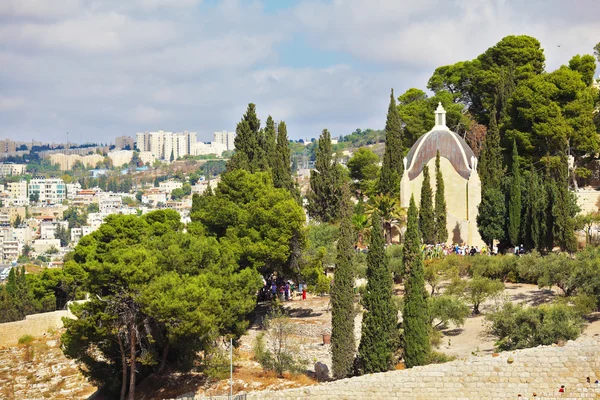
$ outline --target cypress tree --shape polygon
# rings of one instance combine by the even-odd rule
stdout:
[[[434,244],[435,240],[435,225],[433,203],[433,195],[430,183],[430,176],[428,166],[424,166],[423,171],[423,180],[422,184],[419,214],[419,226],[423,242],[427,244]]]
[[[354,285],[353,262],[355,237],[352,222],[352,207],[350,191],[347,183],[343,188],[340,209],[340,232],[337,245],[337,254],[333,286],[331,294],[332,316],[332,333],[331,337],[332,371],[335,378],[344,378],[350,376],[352,371],[356,347],[354,333],[354,294],[353,289]]]
[[[555,201],[553,205],[552,212],[554,219],[554,223],[553,228],[555,241],[562,251],[567,251],[571,253],[576,251],[577,243],[574,233],[575,227],[575,222],[574,218],[577,212],[579,211],[574,194],[568,190],[568,161],[566,153],[563,151],[559,156],[555,186]]]
[[[411,197],[408,213],[407,230],[405,235],[404,252],[404,270],[409,272],[405,287],[403,319],[404,333],[404,356],[405,364],[409,368],[427,363],[430,355],[429,324],[429,314],[424,279],[423,262],[419,236],[419,230],[416,205],[413,197]]]
[[[173,162],[175,158],[174,155],[174,150],[172,150],[171,153],[170,158],[170,162]]]
[[[400,194],[400,181],[404,171],[403,159],[404,153],[403,148],[402,125],[394,96],[393,88],[390,95],[390,100],[385,129],[386,138],[385,145],[385,149],[380,177],[378,186],[378,190],[380,194],[388,195],[398,197]]]
[[[367,255],[367,282],[366,291],[362,301],[366,311],[363,316],[361,339],[359,347],[359,373],[373,373],[387,371],[392,367],[393,355],[398,343],[397,312],[393,299],[393,281],[388,258],[385,252],[382,222],[377,212],[372,214],[372,229],[369,248]]]
[[[307,209],[310,216],[322,222],[329,223],[337,220],[339,212],[339,204],[341,196],[341,187],[343,183],[343,175],[333,154],[330,134],[327,129],[324,129],[319,139],[316,152],[315,169],[311,170],[310,185],[310,189],[308,195],[308,205]]]
[[[263,139],[263,148],[265,156],[265,160],[267,165],[272,171],[275,167],[277,156],[276,158],[277,134],[273,118],[269,115],[267,119],[265,129],[262,137]]]
[[[544,240],[546,228],[546,222],[545,213],[547,206],[546,202],[547,198],[544,185],[538,174],[532,166],[527,183],[527,193],[524,199],[524,211],[523,238],[525,246],[529,249],[536,249],[541,253],[544,248]]]
[[[272,170],[274,186],[278,188],[285,188],[292,191],[293,186],[293,182],[291,168],[291,158],[286,125],[284,121],[282,121],[278,124],[277,131],[277,135],[276,146]]]
[[[442,173],[440,165],[440,154],[438,149],[436,156],[436,183],[435,206],[434,210],[435,222],[435,239],[436,243],[444,243],[448,240],[447,219],[447,213],[445,197],[445,187]]]
[[[501,188],[502,181],[504,173],[502,166],[502,150],[500,146],[500,136],[496,118],[496,111],[493,107],[490,113],[490,123],[487,134],[483,142],[482,147],[478,170],[482,185],[482,200],[478,207],[477,224],[479,232],[484,242],[492,247],[494,240],[501,240],[505,237],[506,213],[506,200]]]
[[[511,172],[512,178],[509,196],[508,207],[508,218],[507,235],[511,245],[515,246],[519,246],[519,236],[521,228],[522,209],[521,200],[521,177],[518,152],[516,142],[514,139],[513,141]]]
[[[259,142],[261,134],[260,129],[260,121],[256,115],[255,104],[250,103],[246,112],[236,127],[236,137],[234,143],[236,152],[232,157],[227,164],[227,170],[230,171],[236,169],[243,169],[253,173],[260,170],[259,166],[263,158],[262,155],[263,150],[260,146]]]

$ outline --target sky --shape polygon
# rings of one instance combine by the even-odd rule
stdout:
[[[110,142],[117,136],[157,130],[198,132],[198,140],[211,141],[213,131],[233,131],[250,102],[255,103],[262,122],[271,114],[276,121],[285,119],[291,139],[318,137],[323,128],[329,129],[333,137],[349,134],[357,128],[381,129],[385,124],[390,88],[394,88],[397,97],[412,86],[423,89],[436,67],[474,58],[509,34],[527,34],[539,39],[545,51],[547,70],[554,70],[576,54],[591,54],[593,46],[600,41],[599,0],[322,0],[0,0],[0,138],[65,142],[69,131],[70,141]]]

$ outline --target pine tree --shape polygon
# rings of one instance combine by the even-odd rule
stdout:
[[[429,324],[429,316],[427,298],[424,281],[423,261],[419,237],[419,230],[416,205],[413,197],[411,197],[408,213],[407,230],[405,235],[404,252],[404,270],[409,272],[405,287],[403,319],[404,333],[404,356],[405,364],[409,368],[427,363],[430,355]]]
[[[440,165],[440,153],[438,149],[436,156],[436,183],[435,206],[434,210],[435,222],[435,239],[436,243],[444,243],[448,240],[447,219],[447,211],[445,197],[445,187],[442,173]]]
[[[518,152],[516,142],[516,140],[513,141],[512,157],[511,172],[512,178],[509,196],[508,207],[508,216],[507,235],[511,245],[515,246],[519,246],[519,236],[521,228],[522,209],[521,200],[521,176]]]
[[[505,237],[506,213],[506,200],[501,188],[504,172],[502,165],[502,150],[500,146],[500,135],[496,119],[496,111],[493,107],[490,113],[490,123],[487,134],[482,145],[482,150],[479,162],[478,170],[482,185],[482,200],[478,207],[477,224],[479,232],[483,241],[492,247],[494,240],[501,240]]]
[[[433,205],[433,195],[431,187],[429,170],[428,166],[424,166],[423,171],[423,180],[421,190],[421,194],[419,214],[419,225],[422,239],[425,244],[435,244],[435,225]]]
[[[369,250],[367,254],[367,282],[366,291],[362,301],[366,311],[363,316],[361,339],[359,347],[359,370],[362,374],[388,371],[392,366],[393,354],[398,345],[397,310],[394,302],[392,289],[393,283],[392,276],[389,266],[389,261],[384,248],[384,239],[381,219],[376,211],[372,216],[372,227]]]
[[[331,292],[332,320],[331,350],[332,356],[332,368],[333,376],[338,379],[348,377],[352,374],[352,371],[356,348],[354,333],[354,294],[353,289],[354,285],[353,262],[355,237],[352,222],[352,207],[350,191],[347,183],[343,188],[340,209],[340,231],[337,246],[337,254],[333,287]]]
[[[260,170],[259,166],[262,158],[262,150],[259,143],[260,131],[260,121],[257,117],[254,103],[250,103],[241,121],[237,124],[236,131],[236,137],[234,143],[236,152],[232,157],[227,164],[227,170],[242,169],[252,172],[256,172]]]
[[[393,89],[391,89],[390,100],[385,128],[386,136],[385,149],[380,177],[378,186],[378,190],[380,194],[388,195],[398,197],[400,194],[400,182],[404,171],[403,158],[404,156],[402,130],[402,125],[396,104]]]
[[[272,170],[274,186],[278,188],[285,188],[292,191],[293,186],[293,182],[291,168],[291,158],[286,125],[284,121],[282,121],[278,124],[276,146]]]
[[[308,212],[310,216],[322,222],[329,223],[337,220],[339,212],[339,204],[341,196],[341,187],[343,183],[343,178],[342,171],[333,155],[330,133],[325,128],[319,139],[316,152],[315,169],[311,170],[310,185],[310,189],[308,195]]]

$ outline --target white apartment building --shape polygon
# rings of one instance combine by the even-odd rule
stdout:
[[[172,180],[168,180],[159,183],[159,189],[163,192],[169,194],[175,189],[184,187],[182,182],[180,182]]]
[[[39,196],[39,202],[49,204],[59,204],[66,199],[66,186],[63,180],[58,178],[48,178],[37,177],[30,180],[28,187],[28,195],[29,199],[36,192]]]
[[[228,150],[227,149],[226,145],[221,143],[215,142],[209,143],[197,142],[195,146],[195,155],[203,155],[214,154],[220,157],[224,151]]]
[[[27,186],[27,182],[24,180],[17,182],[9,182],[7,185],[7,189],[9,194],[11,198],[18,199],[27,199],[28,197]]]
[[[1,165],[0,163],[0,177],[10,176],[17,175],[21,175],[25,174],[26,170],[26,166],[27,165],[23,164],[2,163]]]
[[[108,155],[107,155],[112,162],[113,166],[117,167],[121,167],[124,164],[129,164],[133,156],[133,151],[131,150],[121,150],[117,151],[109,152]]]
[[[236,136],[236,132],[231,132],[223,131],[221,132],[214,132],[213,137],[213,143],[217,143],[224,144],[226,147],[226,151],[230,151],[234,150],[235,147],[234,142]]]
[[[60,225],[61,227],[66,230],[68,229],[68,221],[53,222],[49,221],[44,221],[40,223],[40,239],[56,239],[56,231]]]
[[[67,199],[71,200],[74,199],[77,194],[77,192],[81,190],[81,185],[79,182],[75,182],[70,184],[66,184],[66,195]]]
[[[140,151],[139,153],[139,157],[141,161],[145,164],[153,165],[156,159],[156,158],[151,152],[147,151]]]
[[[175,159],[188,155],[193,154],[196,142],[196,132],[190,132],[176,133],[170,132],[159,131],[157,132],[151,132],[137,133],[137,147],[140,152],[149,152],[158,159],[166,160],[170,160],[171,156]]]
[[[4,261],[16,260],[21,255],[22,249],[22,244],[17,241],[11,241],[5,240],[0,244],[2,249],[2,257]]]
[[[120,194],[106,193],[99,193],[98,198],[99,210],[101,214],[105,215],[109,215],[117,212],[121,208],[123,204],[122,200],[122,196]]]

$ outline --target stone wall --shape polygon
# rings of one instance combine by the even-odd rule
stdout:
[[[522,395],[521,399],[577,399],[600,398],[600,386],[593,383],[600,378],[600,342],[589,338],[582,338],[577,341],[572,341],[562,346],[548,346],[501,353],[497,357],[490,356],[472,357],[471,359],[398,371],[363,376],[307,387],[282,391],[251,392],[247,394],[247,400],[256,400],[285,399],[289,400],[310,399],[320,400],[339,399],[428,399],[518,399],[518,394]],[[565,385],[566,392],[560,395],[558,391],[561,385]],[[586,377],[591,379],[591,384],[587,384]],[[538,397],[532,397],[535,391]]]
[[[0,324],[0,346],[11,346],[17,344],[19,338],[25,335],[31,335],[35,337],[41,336],[50,329],[58,329],[63,327],[62,317],[72,317],[72,314],[66,310],[60,310],[58,311],[28,315],[24,320]]]

